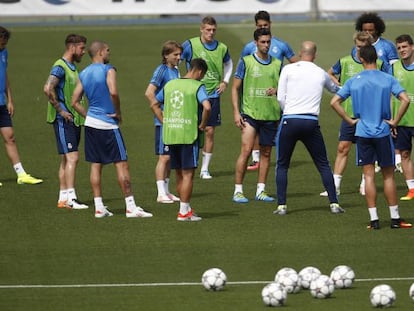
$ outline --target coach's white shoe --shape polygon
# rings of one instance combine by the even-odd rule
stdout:
[[[322,193],[321,191],[320,196],[324,197],[328,197],[328,192],[326,191],[323,192]],[[340,189],[336,189],[336,194],[339,195],[340,195]]]

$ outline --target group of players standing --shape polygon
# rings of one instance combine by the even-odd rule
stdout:
[[[344,120],[341,125],[338,148],[333,173],[330,168],[318,122],[319,108],[323,87],[336,92],[357,74],[367,69],[377,69],[388,73],[396,78],[403,88],[388,90],[387,97],[393,93],[398,99],[393,101],[393,116],[400,121],[398,129],[390,114],[386,122],[395,136],[397,167],[400,163],[409,191],[401,200],[414,200],[414,168],[410,158],[414,131],[414,109],[408,107],[408,96],[413,97],[414,44],[410,35],[401,35],[396,40],[396,45],[380,36],[385,32],[385,22],[375,13],[364,13],[356,21],[354,39],[355,46],[350,54],[341,58],[326,72],[312,63],[316,54],[316,43],[303,41],[298,58],[287,43],[271,35],[271,22],[269,12],[259,11],[255,16],[256,29],[252,41],[245,45],[233,77],[231,92],[234,122],[241,132],[241,151],[236,163],[233,203],[246,203],[250,200],[243,193],[243,181],[246,171],[258,169],[258,179],[255,200],[279,203],[275,214],[286,215],[287,170],[296,141],[302,141],[310,153],[319,171],[326,190],[320,195],[329,197],[331,213],[338,214],[345,212],[338,204],[342,175],[345,169],[350,148],[354,142],[359,147],[355,123],[364,121],[362,115],[355,115],[354,95],[337,92],[331,105]],[[220,96],[229,84],[233,71],[233,63],[227,46],[215,39],[217,24],[213,17],[207,16],[201,20],[200,35],[187,40],[181,45],[175,41],[167,41],[162,48],[162,64],[156,68],[145,93],[155,116],[155,152],[159,157],[155,171],[157,188],[157,203],[181,202],[177,221],[198,221],[202,218],[196,215],[190,204],[195,170],[198,166],[199,150],[203,149],[200,179],[212,179],[209,168],[214,146],[215,127],[221,125]],[[85,151],[87,161],[91,163],[91,183],[94,194],[95,217],[100,218],[113,215],[103,203],[101,191],[101,173],[103,164],[114,163],[117,169],[118,181],[125,197],[127,217],[153,217],[150,213],[137,206],[131,191],[126,151],[119,127],[121,112],[116,80],[116,69],[109,64],[109,45],[101,41],[92,42],[88,50],[93,63],[78,75],[75,64],[80,61],[86,50],[86,38],[80,35],[72,34],[67,36],[65,53],[53,66],[43,90],[49,99],[48,122],[53,124],[61,162],[59,168],[60,191],[57,206],[61,208],[85,209],[89,206],[78,201],[75,189],[75,174],[80,136],[80,125],[85,124]],[[360,160],[363,171],[360,192],[366,196],[371,220],[369,228],[378,230],[379,224],[375,203],[376,192],[373,180],[374,162],[380,165],[384,178],[384,191],[389,204],[392,228],[408,228],[412,226],[399,218],[394,178],[394,146],[391,141],[392,164],[381,158],[387,149],[373,151],[372,161]],[[265,188],[270,162],[271,150],[277,141],[277,199],[267,194]],[[310,91],[310,86],[299,88],[305,75],[314,73],[319,77]],[[177,196],[169,191],[170,170],[175,169],[177,176]],[[186,62],[187,74],[181,79],[178,67],[181,60]],[[365,47],[370,47],[375,51],[374,56],[364,50],[365,60],[359,53]],[[295,97],[291,91],[291,80],[295,81]],[[298,66],[283,65],[284,58]],[[88,108],[84,104],[83,95],[88,99]],[[247,165],[251,153],[253,164]],[[301,130],[292,133],[291,127]],[[278,91],[280,81],[284,89]],[[343,111],[337,106],[342,102]],[[304,132],[313,134],[305,137]]]
[[[394,95],[392,115],[384,110],[378,118],[401,121],[399,126],[391,121],[384,122],[394,137],[395,145],[391,141],[389,150],[374,150],[372,155],[366,151],[373,159],[357,159],[363,168],[360,192],[366,197],[370,215],[369,229],[379,229],[379,223],[376,208],[376,192],[372,172],[375,164],[382,170],[384,179],[384,191],[389,205],[391,220],[391,228],[411,228],[410,224],[399,217],[394,177],[394,167],[402,169],[409,191],[401,200],[414,200],[414,170],[410,159],[414,120],[411,110],[407,108],[409,101],[407,93],[412,97],[413,87],[410,82],[411,72],[414,67],[414,46],[411,36],[403,34],[396,39],[396,45],[381,37],[385,30],[385,23],[377,13],[364,13],[356,19],[354,39],[355,45],[350,54],[341,58],[327,71],[331,81],[326,81],[326,73],[321,75],[320,92],[319,87],[315,95],[320,100],[314,103],[314,108],[300,102],[310,96],[298,96],[294,98],[288,94],[278,95],[279,80],[285,70],[285,76],[295,77],[293,66],[283,66],[284,57],[291,63],[313,62],[317,45],[308,41],[303,42],[298,58],[287,43],[270,34],[271,25],[270,16],[267,11],[260,11],[255,15],[256,28],[254,39],[244,47],[233,78],[231,94],[235,126],[241,129],[241,151],[236,163],[233,202],[246,204],[249,200],[243,193],[243,181],[246,170],[259,170],[255,201],[278,202],[278,208],[274,213],[282,215],[286,213],[287,170],[294,145],[286,152],[288,140],[280,140],[288,121],[310,119],[313,129],[317,124],[322,87],[335,92],[355,75],[365,70],[378,70],[394,76],[403,87],[397,90],[388,88],[384,91]],[[172,115],[162,115],[162,108],[174,106],[176,90],[169,95],[165,93],[164,87],[172,77],[159,72],[175,70],[174,78],[178,78],[179,53],[189,69],[193,60],[200,58],[205,60],[207,65],[206,75],[200,78],[207,88],[212,116],[207,123],[207,128],[220,125],[219,96],[227,87],[232,66],[227,47],[213,38],[218,25],[212,17],[202,19],[200,30],[201,36],[187,40],[182,47],[174,41],[167,42],[163,49],[163,65],[157,68],[147,89],[146,95],[157,117],[157,147],[159,142],[165,149],[157,149],[161,159],[169,151],[170,144],[163,145],[162,134],[180,126],[171,123]],[[359,114],[354,116],[351,94],[339,94],[345,113],[354,121],[344,119],[340,128],[339,141],[333,174],[327,162],[323,140],[313,140],[321,142],[321,152],[312,149],[312,141],[300,136],[294,137],[293,141],[301,140],[308,149],[320,173],[326,190],[320,195],[329,197],[331,212],[337,214],[345,212],[338,204],[337,196],[340,192],[340,185],[350,149],[353,143],[358,143],[358,137],[355,133],[357,123],[363,117]],[[277,160],[276,174],[277,200],[266,193],[265,187],[270,161],[270,154],[276,140]],[[170,194],[168,189],[169,171],[168,162],[164,162],[164,174],[157,174],[158,202],[171,204],[176,197]],[[189,170],[193,178],[197,154],[192,165],[175,162],[184,155],[176,153],[170,156],[171,166],[180,175]],[[199,177],[205,179],[212,179],[208,166],[213,149],[203,150],[203,162]],[[189,204],[183,209],[181,204],[178,219],[194,221],[202,219],[194,214]],[[202,104],[205,99],[200,94],[203,84],[194,96],[194,105]],[[365,51],[365,61],[359,54],[360,48],[369,46],[375,53]],[[214,135],[210,135],[206,135],[208,146],[213,147]],[[392,154],[392,163],[385,161],[383,153]],[[174,62],[168,63],[168,52],[176,55]],[[290,101],[296,101],[297,107],[292,109],[285,105]],[[385,134],[381,132],[368,137],[375,140]],[[203,120],[198,128],[200,137],[205,125]],[[253,159],[252,165],[246,165],[251,152]],[[291,114],[287,113],[288,108],[296,112]],[[377,92],[375,84],[370,92]],[[163,93],[161,97],[155,96],[157,92]],[[179,197],[182,190],[178,184]],[[279,125],[281,114],[283,125]],[[321,133],[314,133],[313,139]],[[164,130],[160,124],[164,120]],[[362,153],[362,148],[358,147],[358,152]],[[287,99],[281,110],[282,102]],[[336,110],[335,103],[330,104]],[[189,201],[190,197],[186,196],[185,200]],[[389,130],[386,136],[391,135]]]

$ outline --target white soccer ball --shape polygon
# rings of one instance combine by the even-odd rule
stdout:
[[[386,284],[383,284],[376,286],[371,290],[370,295],[370,300],[371,304],[375,307],[389,307],[393,304],[396,299],[396,295],[395,291],[388,285]]]
[[[339,265],[334,268],[331,273],[330,277],[333,281],[335,286],[335,288],[350,288],[352,285],[355,278],[355,274],[353,270],[353,269],[348,266],[344,265]]]
[[[299,277],[299,281],[298,281],[300,286],[305,289],[309,289],[311,281],[315,280],[315,279],[321,275],[321,271],[317,268],[315,267],[309,266],[304,268],[298,273]]]
[[[213,268],[206,270],[203,274],[201,279],[202,283],[202,284],[207,290],[214,291],[219,291],[223,289],[224,288],[227,281],[227,277],[226,275],[221,269],[217,268]]]
[[[275,278],[275,282],[279,283],[280,284],[286,289],[287,293],[297,293],[300,289],[301,288],[298,282],[299,281],[299,277],[297,271],[292,268],[286,267],[281,269],[276,273]]]
[[[287,298],[287,292],[284,287],[280,284],[276,282],[274,282],[267,284],[262,290],[262,299],[265,305],[275,307],[279,306],[283,306],[286,302]]]
[[[409,294],[410,298],[414,301],[414,282],[409,289]]]
[[[313,297],[321,299],[330,297],[332,293],[333,293],[335,288],[334,284],[332,280],[329,276],[321,274],[318,278],[317,278],[310,283],[310,292]]]

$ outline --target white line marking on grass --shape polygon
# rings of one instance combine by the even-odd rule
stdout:
[[[128,283],[96,284],[33,284],[7,285],[0,285],[0,289],[19,289],[42,288],[96,288],[135,287],[152,287],[175,286],[200,286],[202,282],[173,282],[171,283]],[[392,278],[377,278],[359,279],[355,279],[355,282],[362,282],[385,281],[409,281],[414,280],[414,277],[396,277]],[[227,282],[228,285],[242,285],[263,284],[267,284],[273,281],[235,281],[233,282]]]

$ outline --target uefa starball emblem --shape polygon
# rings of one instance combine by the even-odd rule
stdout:
[[[170,100],[170,103],[173,108],[177,110],[181,109],[184,103],[184,97],[183,93],[177,90],[176,90],[172,92]]]

